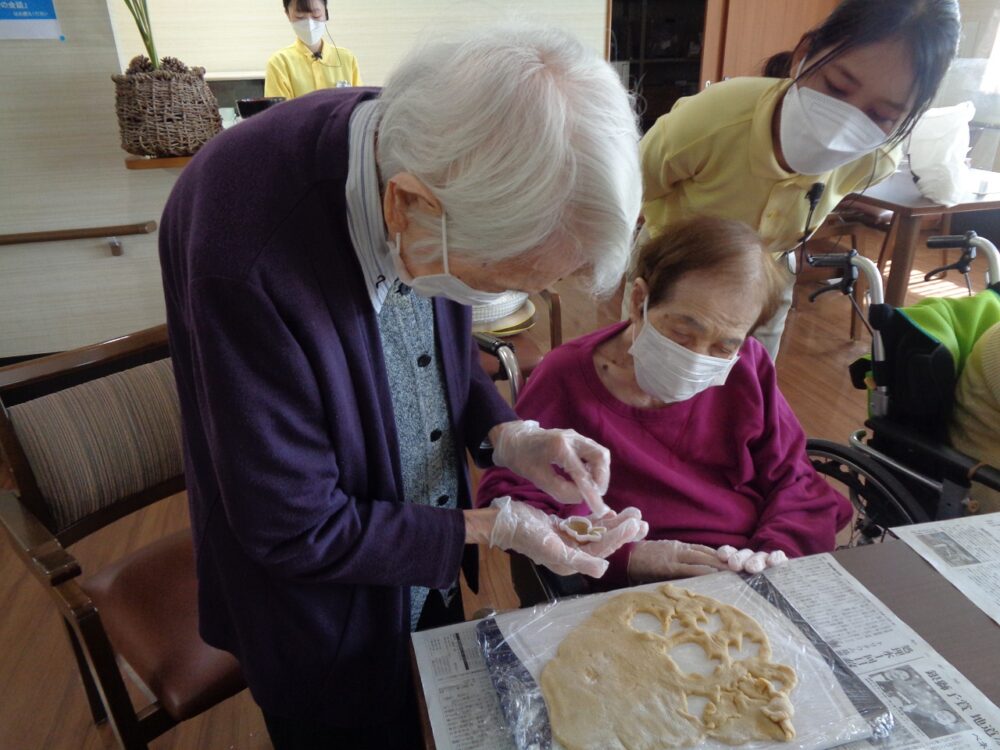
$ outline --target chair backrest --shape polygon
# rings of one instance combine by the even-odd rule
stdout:
[[[164,325],[113,341],[0,369],[0,446],[12,470],[23,504],[64,544],[69,544],[141,507],[184,489],[179,407]]]

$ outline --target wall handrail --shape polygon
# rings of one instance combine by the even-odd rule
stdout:
[[[61,241],[96,238],[104,238],[152,233],[157,229],[157,223],[153,220],[141,223],[72,229],[32,232],[0,235],[0,246],[18,244]]]

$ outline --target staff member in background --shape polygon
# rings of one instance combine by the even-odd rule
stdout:
[[[350,86],[361,86],[362,82],[356,58],[350,51],[335,44],[327,28],[328,15],[327,0],[283,0],[285,13],[297,38],[295,43],[273,54],[267,62],[264,97],[280,97],[291,99],[321,89]]]
[[[564,32],[505,25],[422,47],[402,62],[385,88],[325,91],[272,109],[213,139],[183,171],[164,211],[160,246],[171,348],[184,425],[185,467],[197,561],[201,634],[208,643],[236,654],[277,748],[411,748],[420,744],[407,646],[411,630],[462,618],[457,582],[463,553],[480,543],[516,550],[557,571],[602,575],[609,554],[648,531],[636,513],[614,515],[602,504],[609,477],[608,451],[569,430],[546,430],[518,420],[479,365],[468,307],[507,289],[533,291],[580,271],[596,291],[613,287],[626,267],[641,198],[636,119],[627,94],[609,65]],[[506,466],[566,504],[586,501],[611,531],[582,550],[549,515],[505,499],[488,509],[471,510],[465,450],[482,463]]]
[[[862,190],[894,173],[900,155],[896,148],[931,102],[956,50],[960,32],[958,0],[844,0],[821,25],[806,33],[794,50],[770,59],[765,72],[773,78],[739,78],[715,84],[695,96],[681,99],[642,137],[641,152],[644,188],[644,233],[654,237],[668,231],[671,223],[688,216],[701,214],[741,220],[758,230],[771,252],[786,252],[795,247],[804,233],[810,204],[805,196],[814,182],[825,184],[808,228],[812,232],[847,194]],[[776,316],[754,334],[775,358],[792,296],[793,276],[786,271],[784,298]]]

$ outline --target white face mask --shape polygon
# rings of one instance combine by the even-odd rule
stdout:
[[[718,358],[693,352],[657,331],[647,318],[648,296],[643,305],[644,325],[628,351],[633,356],[636,378],[639,386],[646,393],[666,403],[684,401],[711,387],[725,384],[729,373],[739,358],[738,354],[729,359]]]
[[[441,218],[443,273],[412,278],[401,258],[400,233],[396,233],[395,242],[388,242],[392,256],[393,263],[399,279],[418,294],[425,297],[444,297],[463,305],[474,306],[490,305],[503,299],[506,293],[496,293],[484,292],[473,288],[449,273],[449,264],[447,244],[447,228],[445,214],[442,210]]]
[[[310,47],[316,45],[323,37],[325,31],[326,25],[325,21],[312,18],[304,18],[290,23],[296,36],[305,44]]]
[[[867,116],[853,105],[809,88],[804,88],[793,83],[784,96],[780,117],[780,146],[786,162],[797,173],[807,175],[820,175],[856,160],[874,151],[888,139],[887,135]]]

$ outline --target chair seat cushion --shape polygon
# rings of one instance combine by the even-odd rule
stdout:
[[[168,714],[177,721],[192,717],[242,690],[245,685],[238,663],[232,655],[207,645],[198,634],[197,591],[193,546],[190,530],[184,530],[160,540],[110,565],[80,584],[96,604],[105,629],[118,657],[123,658],[161,703]]]

